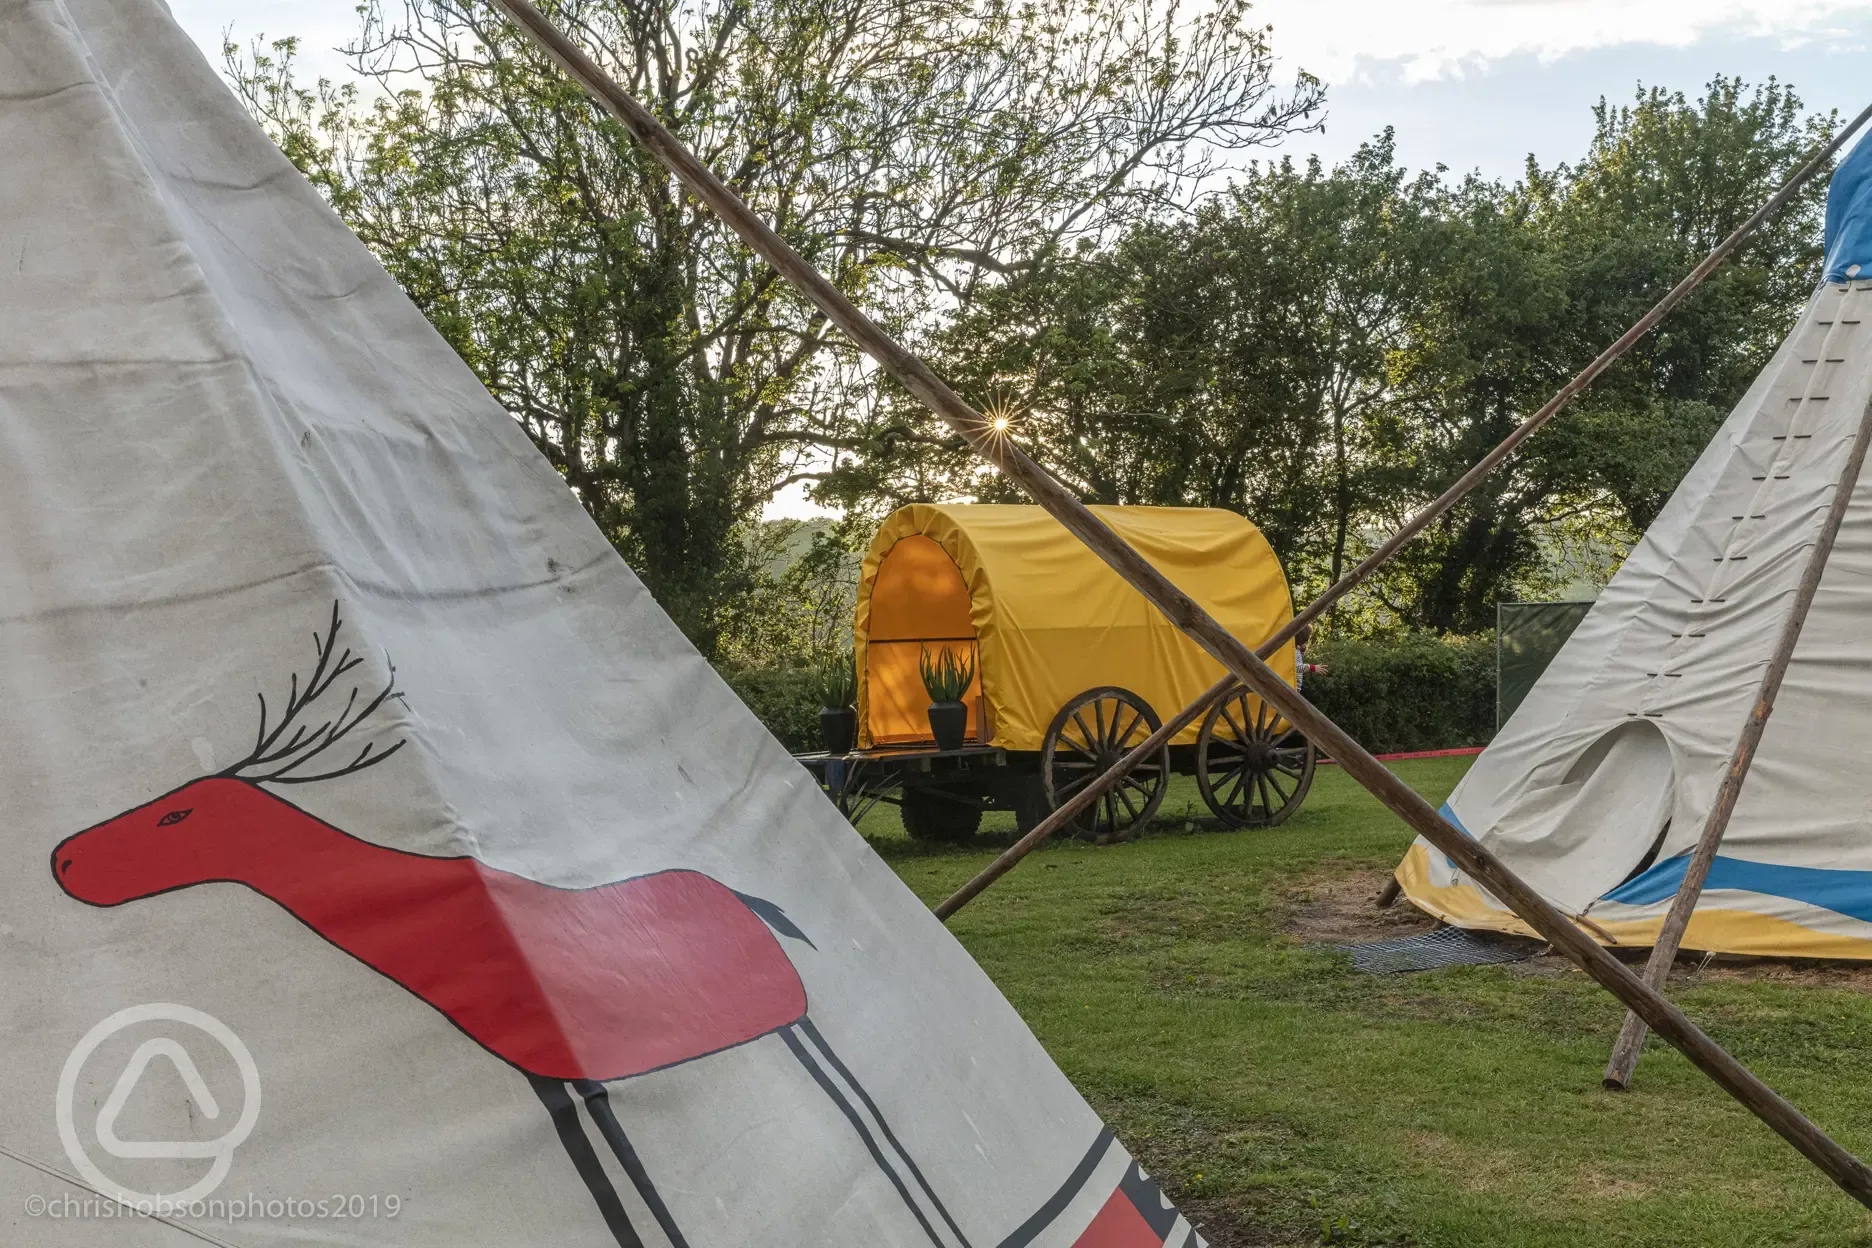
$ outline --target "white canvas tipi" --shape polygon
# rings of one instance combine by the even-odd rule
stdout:
[[[1202,1242],[1101,1124],[980,970],[690,648],[518,429],[243,111],[156,0],[0,0],[0,871],[0,1243],[37,1246],[328,1245],[782,1248],[1189,1248]]]
[[[1840,167],[1829,190],[1825,277],[1795,327],[1532,691],[1458,787],[1443,812],[1604,943],[1650,945],[1677,890],[1783,624],[1872,390],[1872,146],[1861,143]],[[1872,505],[1872,481],[1861,478],[1715,865],[1683,941],[1686,948],[1761,955],[1872,958]],[[1533,934],[1420,838],[1396,873],[1410,901],[1455,925]]]

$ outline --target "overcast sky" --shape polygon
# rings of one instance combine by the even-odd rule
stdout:
[[[1401,160],[1413,168],[1446,167],[1509,179],[1518,176],[1529,152],[1548,165],[1581,156],[1591,133],[1590,107],[1602,96],[1628,100],[1640,81],[1694,93],[1716,73],[1790,82],[1810,108],[1837,109],[1849,117],[1872,100],[1865,64],[1872,37],[1872,0],[1259,0],[1258,13],[1273,26],[1273,46],[1285,78],[1302,67],[1328,82],[1328,112],[1324,132],[1297,137],[1284,150],[1338,160],[1388,123],[1396,127]],[[358,27],[354,0],[170,0],[173,12],[217,62],[224,30],[243,43],[255,36],[300,35],[311,68],[341,74],[344,62],[332,51]],[[778,505],[774,514],[805,514],[803,498]]]
[[[1326,131],[1294,140],[1288,150],[1338,159],[1387,123],[1397,127],[1401,156],[1408,164],[1514,177],[1530,151],[1547,164],[1579,156],[1591,131],[1590,105],[1602,95],[1626,100],[1640,81],[1693,92],[1718,71],[1760,81],[1771,75],[1793,84],[1809,105],[1854,113],[1872,99],[1863,70],[1872,39],[1872,0],[1261,0],[1257,11],[1273,28],[1273,45],[1286,76],[1303,67],[1329,83]],[[342,61],[330,51],[356,29],[355,0],[170,0],[177,17],[218,61],[222,32],[232,26],[236,37],[299,35],[313,64],[328,72],[342,72]]]

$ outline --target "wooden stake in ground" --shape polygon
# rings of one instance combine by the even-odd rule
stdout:
[[[1872,114],[1870,106],[1825,145],[1653,307],[1488,454],[1355,567],[1339,579],[1274,636],[1257,648],[1256,655],[1264,660],[1390,560],[1394,554],[1457,503],[1702,283],[1716,267],[1809,182]],[[1061,805],[933,911],[945,921],[1088,808],[1135,767],[1158,753],[1163,745],[1241,686],[1231,673]],[[1382,908],[1395,901],[1401,889],[1393,878],[1377,902]]]
[[[1344,769],[1480,884],[1633,1010],[1707,1074],[1862,1204],[1872,1209],[1872,1170],[1829,1137],[1695,1026],[1686,1016],[1588,937],[1482,846],[1466,836],[1294,690],[1190,598],[953,392],[925,364],[884,333],[784,242],[688,150],[526,0],[497,0],[527,35],[561,65],[656,158],[888,372],[1011,479],[1240,680],[1332,755]]]
[[[1861,472],[1872,438],[1872,400],[1869,400],[1796,592],[1790,611],[1699,838],[1646,965],[1643,978],[1650,987],[1661,990],[1705,884],[1767,724]],[[1603,1078],[1605,1086],[1618,1091],[1628,1087],[1647,1035],[1646,1022],[1635,1013],[1627,1013]]]

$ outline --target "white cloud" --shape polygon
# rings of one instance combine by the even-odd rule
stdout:
[[[1274,24],[1274,49],[1288,67],[1303,67],[1336,85],[1351,85],[1368,75],[1372,61],[1397,66],[1404,84],[1465,77],[1483,62],[1528,53],[1547,61],[1575,52],[1631,45],[1683,48],[1713,34],[1770,38],[1789,48],[1839,36],[1841,22],[1872,17],[1872,0],[1258,0],[1253,19]],[[343,62],[330,50],[356,36],[359,27],[354,0],[169,0],[175,15],[217,63],[222,32],[231,26],[241,43],[257,34],[301,36],[306,60],[315,72],[336,73]]]
[[[243,47],[262,34],[269,40],[296,35],[301,41],[301,60],[313,75],[340,76],[344,71],[344,60],[333,50],[355,39],[361,28],[355,0],[168,0],[171,13],[218,68],[221,63],[221,45],[226,34]]]
[[[1260,0],[1255,17],[1274,25],[1274,49],[1287,65],[1307,69],[1333,83],[1355,81],[1365,61],[1401,63],[1406,83],[1461,77],[1478,62],[1531,53],[1546,62],[1569,53],[1636,44],[1682,48],[1712,34],[1772,38],[1789,47],[1827,39],[1844,20],[1872,15],[1872,0]]]

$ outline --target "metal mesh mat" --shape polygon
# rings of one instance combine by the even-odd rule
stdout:
[[[1393,974],[1454,966],[1510,963],[1531,959],[1546,947],[1542,942],[1489,932],[1475,932],[1456,927],[1445,927],[1431,932],[1383,942],[1334,946],[1350,955],[1356,969],[1371,974]]]

